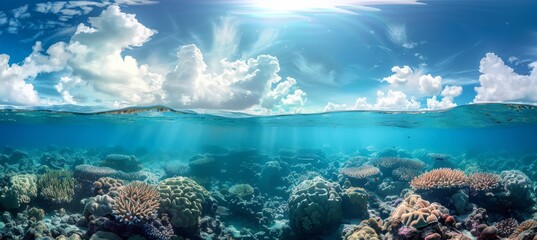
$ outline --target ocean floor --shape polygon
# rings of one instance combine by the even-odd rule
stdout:
[[[376,149],[372,147],[344,153],[326,149],[285,149],[270,154],[254,149],[230,149],[218,148],[183,159],[176,159],[173,153],[150,153],[142,149],[131,151],[115,147],[87,149],[60,147],[50,147],[43,149],[19,149],[4,146],[0,151],[0,239],[7,239],[245,239],[527,239],[537,239],[535,184],[537,176],[537,154],[514,154],[503,152],[468,152],[456,155],[430,152],[424,149]]]

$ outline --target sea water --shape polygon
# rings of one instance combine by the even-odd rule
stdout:
[[[231,173],[230,164],[222,163],[208,166],[207,173],[200,176],[186,170],[181,174],[196,181],[214,196],[214,212],[200,215],[219,221],[217,226],[195,226],[191,232],[174,226],[175,235],[192,238],[281,239],[295,239],[322,236],[329,239],[345,238],[341,228],[350,224],[357,225],[364,216],[343,216],[328,230],[310,232],[297,230],[290,221],[292,196],[301,182],[318,177],[338,185],[336,189],[345,189],[345,180],[338,170],[350,165],[351,158],[365,157],[361,164],[375,166],[375,161],[383,157],[396,157],[421,161],[425,164],[421,173],[444,167],[461,170],[467,173],[486,172],[498,174],[507,170],[518,170],[525,174],[532,182],[536,182],[537,137],[537,107],[512,104],[476,104],[440,111],[406,112],[357,111],[270,116],[258,116],[229,112],[193,111],[177,111],[163,107],[133,108],[115,111],[92,113],[8,109],[0,111],[0,152],[5,162],[1,162],[3,195],[9,190],[13,175],[34,174],[38,178],[50,170],[74,171],[77,180],[75,164],[102,167],[102,163],[111,153],[134,157],[142,170],[151,174],[152,178],[140,179],[155,187],[164,179],[174,177],[164,171],[167,165],[179,164],[185,166],[202,156],[215,156],[217,161],[233,161],[237,169],[248,165],[252,173],[240,168]],[[37,194],[15,208],[0,205],[0,210],[4,211],[3,227],[0,231],[4,236],[16,236],[13,229],[8,229],[5,224],[28,226],[29,222],[12,220],[19,214],[21,218],[28,217],[28,208],[45,209],[48,229],[58,228],[61,217],[57,211],[65,211],[67,215],[80,215],[67,224],[77,231],[56,233],[54,237],[72,234],[89,237],[88,232],[93,231],[87,224],[96,218],[88,218],[84,205],[91,194],[74,198],[71,202],[49,204],[37,188]],[[398,197],[404,200],[404,194],[411,188],[406,181],[405,186],[389,194],[396,196],[387,199],[385,194],[376,191],[377,187],[359,183],[355,187],[365,188],[369,193],[369,216],[384,220],[390,215],[379,213],[379,203],[370,202],[374,195],[381,202],[388,202]],[[267,162],[285,162],[287,170],[276,178],[287,179],[276,184],[279,190],[271,190],[260,176]],[[233,200],[226,196],[232,186],[238,184],[247,184],[255,190],[248,199]],[[477,206],[470,200],[463,211],[454,213],[453,199],[449,198],[442,202],[461,223]],[[506,218],[515,218],[521,222],[532,218],[533,210],[529,208],[503,212]],[[65,161],[60,167],[48,165],[43,156],[52,153]],[[130,229],[114,232],[127,240],[129,234],[153,238],[142,231]],[[8,160],[15,151],[23,152],[26,165]],[[485,224],[491,225],[502,220],[494,209],[486,209],[495,217]],[[122,224],[112,211],[106,218],[118,225]],[[380,174],[370,182],[379,186],[386,175]],[[244,201],[242,212],[232,205],[233,201]],[[385,228],[378,236],[398,236]],[[471,230],[459,226],[460,233],[466,231],[466,236],[472,237]],[[69,160],[74,154],[82,158],[76,161]],[[447,158],[435,159],[432,154],[439,154]],[[322,159],[317,161],[301,161],[305,159]],[[133,179],[124,179],[125,186]],[[99,229],[106,233],[113,229]],[[534,194],[533,185],[527,186]],[[295,157],[306,152],[303,158]],[[337,190],[342,197],[343,190]],[[18,236],[23,236],[25,229]]]

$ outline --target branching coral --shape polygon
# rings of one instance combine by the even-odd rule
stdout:
[[[414,190],[422,190],[441,189],[458,188],[468,186],[468,178],[463,171],[446,168],[440,168],[424,173],[417,177],[412,180],[410,184]]]
[[[124,222],[132,222],[146,220],[150,219],[157,211],[160,205],[160,195],[157,189],[146,183],[140,182],[132,182],[123,189],[119,191],[119,193],[112,203],[113,214],[117,216]]]
[[[75,190],[75,180],[71,171],[60,170],[50,171],[41,176],[38,181],[38,187],[40,190],[40,196],[47,200],[51,201],[55,203],[68,203],[72,201]]]
[[[380,173],[379,169],[373,166],[368,165],[364,165],[366,166],[343,168],[338,171],[343,175],[347,177],[357,179],[361,179],[369,177],[376,175]]]
[[[486,191],[490,191],[499,187],[500,185],[500,177],[498,174],[486,173],[474,173],[468,177],[470,188],[472,191],[476,191],[476,192],[480,191],[482,192]]]
[[[494,225],[498,230],[498,236],[505,238],[509,237],[516,229],[518,225],[518,221],[516,219],[512,218],[507,218],[509,219],[505,219],[499,222]]]

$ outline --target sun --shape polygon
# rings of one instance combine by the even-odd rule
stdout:
[[[267,11],[274,12],[286,12],[309,11],[321,11],[335,8],[333,1],[327,0],[255,0],[255,6],[260,9]]]

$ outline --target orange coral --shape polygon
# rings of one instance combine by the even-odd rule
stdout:
[[[357,179],[361,179],[379,174],[380,170],[377,168],[373,166],[367,165],[359,167],[355,167],[343,168],[339,170],[340,173],[347,177]]]
[[[415,190],[426,190],[437,189],[458,188],[468,186],[468,178],[463,171],[446,168],[440,168],[422,174],[414,178],[410,183],[411,187]]]
[[[156,188],[146,183],[140,182],[132,182],[119,192],[118,196],[114,198],[115,202],[112,202],[113,214],[120,217],[122,221],[129,222],[150,219],[153,214],[157,211],[160,205],[160,195]]]
[[[442,214],[441,210],[442,206],[436,203],[431,203],[423,199],[418,195],[413,194],[408,196],[404,201],[399,204],[395,210],[391,213],[391,219],[396,222],[400,222],[410,227],[418,228],[426,226],[431,223],[438,221]]]
[[[489,191],[495,189],[499,187],[500,176],[496,174],[488,173],[476,173],[469,176],[469,183],[471,190],[476,191]]]

